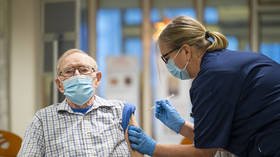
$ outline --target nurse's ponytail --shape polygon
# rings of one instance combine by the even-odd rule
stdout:
[[[206,50],[208,51],[212,51],[226,48],[228,46],[228,42],[225,36],[222,34],[218,32],[214,32],[206,31],[205,34],[206,40],[209,40],[211,44],[210,44]]]
[[[190,17],[186,16],[179,16],[173,20],[164,28],[159,37],[158,41],[167,45],[170,49],[179,48],[185,44],[187,44],[191,46],[195,46],[200,49],[204,49],[208,51],[212,51],[226,48],[228,46],[228,42],[225,36],[222,34],[218,32],[211,32],[206,29],[201,23],[194,19]]]

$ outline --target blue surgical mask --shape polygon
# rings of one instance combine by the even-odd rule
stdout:
[[[175,64],[173,60],[173,59],[170,58],[167,63],[166,65],[168,70],[173,76],[178,78],[182,80],[185,80],[190,79],[190,76],[186,70],[186,68],[188,64],[187,62],[183,69],[178,68]]]
[[[63,81],[64,90],[64,94],[66,97],[66,98],[77,105],[81,106],[87,102],[92,97],[94,93],[94,89],[92,85],[92,81],[93,81],[92,77],[84,75],[77,75]]]

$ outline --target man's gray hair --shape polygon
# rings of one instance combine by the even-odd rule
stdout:
[[[68,56],[72,54],[77,53],[83,54],[89,57],[92,61],[92,63],[91,63],[94,69],[97,71],[98,67],[96,61],[89,55],[83,51],[78,49],[70,49],[68,50],[62,54],[62,55],[58,60],[56,68],[57,74],[58,75],[61,69],[60,70],[61,66],[61,65],[64,59]]]

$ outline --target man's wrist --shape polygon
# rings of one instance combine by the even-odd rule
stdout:
[[[151,142],[151,148],[150,148],[148,153],[147,154],[151,156],[153,156],[153,155],[155,151],[156,145],[156,143],[153,139]]]
[[[193,141],[194,135],[194,127],[193,123],[189,122],[190,121],[185,121],[185,122],[182,126],[179,132],[182,136],[187,137],[192,141]]]

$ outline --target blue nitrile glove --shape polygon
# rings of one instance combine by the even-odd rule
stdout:
[[[141,128],[133,126],[129,126],[128,129],[128,137],[131,144],[131,148],[143,154],[146,154],[152,156],[154,152],[156,144],[156,142],[150,137],[145,134]]]
[[[155,109],[155,115],[157,119],[158,119],[168,127],[172,130],[176,132],[177,133],[179,133],[181,128],[185,122],[185,121],[179,114],[176,110],[170,103],[168,100],[157,100],[159,101],[155,101],[156,108]]]
[[[124,134],[129,124],[130,118],[133,113],[134,115],[134,113],[136,109],[135,105],[127,103],[125,103],[123,108],[122,115],[122,121],[121,125],[124,131]]]

